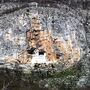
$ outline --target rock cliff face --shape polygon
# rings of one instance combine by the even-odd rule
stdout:
[[[71,85],[72,81],[78,86],[85,86],[85,85],[89,86],[90,84],[89,80],[90,78],[90,65],[89,67],[90,61],[90,50],[89,52],[90,46],[90,18],[90,12],[89,8],[85,9],[79,8],[76,9],[66,5],[62,4],[56,4],[56,6],[51,7],[48,3],[48,7],[44,7],[35,2],[31,3],[25,4],[19,3],[21,4],[6,3],[0,4],[0,32],[0,67],[6,67],[11,69],[16,68],[16,64],[13,63],[18,63],[20,68],[23,68],[25,72],[29,72],[29,70],[33,70],[31,68],[32,64],[39,63],[42,63],[42,66],[39,64],[39,68],[37,64],[34,67],[36,71],[39,71],[42,67],[45,69],[42,69],[43,73],[45,73],[45,75],[49,73],[48,70],[51,71],[50,74],[53,79],[47,78],[38,82],[39,83],[41,87],[49,88],[52,90],[53,87],[52,87],[55,82],[57,90],[59,90],[58,87],[57,83],[61,85],[62,80],[65,85]],[[75,71],[71,70],[71,69],[62,73],[58,73],[66,69],[71,67],[72,66],[78,66],[77,69],[79,66],[80,71],[75,69]],[[66,76],[63,80],[62,75],[63,74],[67,75]],[[57,72],[55,76],[54,77],[54,72]],[[70,83],[69,84],[69,80],[72,79]],[[50,64],[48,63],[53,63],[49,67]],[[59,80],[57,77],[60,75]],[[44,75],[39,72],[39,74]],[[73,73],[75,75],[70,75]]]
[[[80,60],[85,53],[86,47],[86,40],[84,27],[82,22],[84,22],[82,18],[77,11],[75,11],[64,5],[58,6],[58,8],[41,7],[37,6],[37,2],[36,4],[35,2],[35,6],[32,6],[34,3],[31,3],[29,8],[26,8],[13,13],[14,14],[10,14],[2,16],[0,20],[1,21],[0,28],[1,33],[0,35],[1,43],[0,59],[5,61],[6,62],[13,62],[13,61],[21,63],[27,63],[32,61],[31,58],[32,57],[34,56],[27,52],[31,50],[29,49],[35,48],[34,55],[35,57],[35,51],[38,52],[41,50],[45,51],[46,55],[47,61],[55,61],[63,63],[68,67],[69,65],[73,65],[75,63]],[[36,62],[34,63],[39,63],[37,62]]]

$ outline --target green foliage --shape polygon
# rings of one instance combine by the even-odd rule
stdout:
[[[55,78],[61,78],[69,76],[74,76],[78,74],[79,72],[77,69],[73,68],[69,68],[61,72],[57,72],[51,75],[50,76],[50,77]]]

